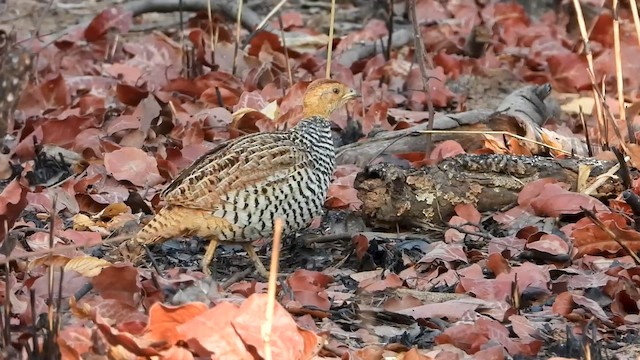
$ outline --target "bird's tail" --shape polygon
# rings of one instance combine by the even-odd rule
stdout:
[[[148,223],[131,239],[121,244],[119,248],[121,254],[125,260],[135,263],[142,259],[144,252],[143,245],[149,245],[183,235],[188,232],[188,221],[184,221],[190,218],[188,212],[193,209],[188,209],[181,207],[165,207],[158,212],[149,223]]]
[[[186,225],[185,220],[188,219],[184,210],[192,210],[179,207],[165,207],[158,212],[151,221],[144,226],[138,233],[133,240],[136,244],[145,245],[152,244],[164,240],[173,238],[182,235],[186,232],[185,225]]]

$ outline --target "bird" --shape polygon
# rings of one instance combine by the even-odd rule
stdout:
[[[268,272],[255,252],[252,242],[259,239],[273,237],[275,218],[282,218],[284,237],[308,226],[315,216],[320,215],[335,167],[335,151],[331,130],[330,115],[359,95],[355,90],[338,81],[330,79],[319,79],[311,82],[304,93],[302,119],[293,127],[285,131],[254,133],[223,142],[197,159],[180,173],[159,195],[165,204],[156,214],[135,236],[126,248],[131,249],[181,236],[196,236],[209,242],[201,263],[203,274],[211,276],[210,266],[218,243],[238,244],[243,247],[253,262],[259,275],[268,277]]]

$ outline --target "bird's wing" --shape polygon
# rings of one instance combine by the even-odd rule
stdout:
[[[292,142],[287,133],[256,133],[237,139],[225,142],[199,158],[189,167],[183,170],[180,174],[161,194],[167,204],[214,211],[232,193],[240,191],[253,191],[257,196],[266,186],[274,186],[285,181],[295,173],[313,165],[307,151],[297,146]]]

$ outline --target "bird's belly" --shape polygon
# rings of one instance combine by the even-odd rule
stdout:
[[[273,236],[273,222],[277,218],[283,219],[283,235],[293,233],[309,225],[313,218],[321,213],[329,182],[331,177],[312,173],[308,176],[292,177],[289,181],[281,182],[274,186],[267,184],[257,186],[229,193],[224,204],[212,214],[216,217],[223,218],[233,225],[234,230],[218,235],[221,241],[249,241]]]

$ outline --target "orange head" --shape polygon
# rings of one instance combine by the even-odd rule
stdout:
[[[344,105],[348,101],[358,96],[356,91],[338,81],[327,79],[320,79],[314,81],[309,84],[306,90],[303,101],[303,117],[318,116],[329,118],[330,114]]]

